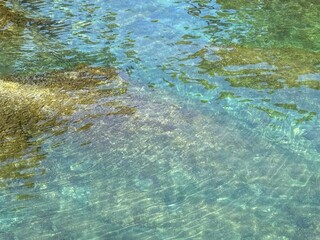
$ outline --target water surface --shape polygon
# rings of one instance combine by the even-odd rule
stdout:
[[[174,1],[50,1],[42,0],[29,2],[13,0],[1,3],[0,13],[4,19],[0,26],[0,68],[2,78],[13,84],[22,84],[16,91],[31,92],[27,99],[42,101],[62,116],[55,121],[40,125],[38,132],[23,126],[17,142],[9,140],[18,132],[10,133],[3,141],[0,168],[1,185],[0,200],[0,236],[5,239],[317,239],[320,234],[320,180],[319,169],[320,137],[319,118],[320,44],[319,5],[318,1],[259,1],[255,2],[241,1]],[[55,105],[48,104],[40,96],[47,96],[48,92],[66,106],[63,111]],[[78,83],[65,90],[65,81],[80,78],[84,81],[93,79],[95,84]],[[1,84],[1,94],[5,93],[5,85]],[[72,98],[69,102],[64,94]]]

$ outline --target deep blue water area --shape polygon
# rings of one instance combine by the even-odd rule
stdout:
[[[26,19],[23,24],[8,21],[0,26],[0,77],[17,76],[21,79],[57,71],[74,71],[79,65],[100,68],[114,68],[126,89],[120,93],[98,98],[64,118],[63,130],[58,135],[47,130],[29,139],[30,149],[37,142],[37,151],[24,149],[23,153],[0,162],[0,239],[244,239],[320,239],[320,128],[319,124],[320,104],[320,26],[319,22],[320,4],[316,1],[246,1],[174,0],[143,1],[99,0],[94,1],[48,0],[26,1],[11,0],[0,3],[11,11],[22,13]],[[7,166],[36,157],[42,160],[18,170],[18,175],[2,174]],[[22,176],[29,173],[33,176],[25,180]]]

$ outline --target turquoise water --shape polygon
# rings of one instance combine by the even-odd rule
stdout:
[[[2,51],[0,58],[1,75],[31,76],[56,70],[72,71],[79,63],[94,67],[114,67],[127,87],[126,91],[112,96],[98,98],[95,102],[81,106],[71,115],[65,117],[65,124],[60,134],[54,134],[49,130],[28,140],[31,148],[36,146],[36,151],[24,150],[23,154],[3,160],[0,166],[3,170],[8,165],[27,161],[14,177],[1,177],[0,206],[0,238],[5,239],[318,239],[320,235],[320,129],[319,125],[320,103],[319,97],[320,81],[319,3],[315,1],[259,1],[252,3],[245,1],[181,1],[58,1],[12,1],[5,2],[7,7],[23,14],[28,19],[24,24],[6,23],[1,27],[0,39]],[[118,106],[126,106],[136,110],[129,114],[112,114]],[[23,178],[24,174],[31,174],[31,178]],[[35,157],[41,160],[30,161]]]

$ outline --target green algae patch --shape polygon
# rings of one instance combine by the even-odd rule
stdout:
[[[310,112],[309,114],[301,118],[297,119],[296,118],[296,123],[298,124],[308,121],[312,121],[313,119],[317,114],[316,112]]]
[[[0,14],[1,18],[0,27],[2,31],[0,31],[0,36],[6,32],[6,30],[9,30],[17,26],[24,26],[27,22],[28,19],[21,13],[17,12],[16,12],[5,6],[5,3],[2,1],[0,1]]]
[[[169,81],[164,78],[163,77],[163,81],[166,82],[167,86],[170,87],[175,87],[175,84]]]
[[[72,71],[65,72],[61,71],[57,71],[47,74],[25,77],[17,77],[11,76],[0,81],[0,161],[1,165],[0,170],[0,180],[9,179],[28,179],[33,177],[36,173],[33,171],[46,156],[39,151],[41,147],[41,141],[35,141],[35,137],[44,133],[55,134],[60,134],[66,131],[68,124],[68,117],[84,106],[95,103],[99,99],[109,99],[122,95],[126,93],[128,84],[119,77],[115,69],[109,68],[100,68],[86,67],[82,66]],[[113,110],[104,114],[107,115],[130,115],[135,113],[135,108],[126,106],[119,100]],[[77,131],[84,131],[88,130],[92,127],[92,123],[85,123]]]
[[[227,99],[236,98],[240,98],[237,96],[232,92],[220,92],[220,97],[219,95],[218,100]]]
[[[224,19],[224,30],[227,36],[224,40],[224,44],[232,44],[234,39],[241,44],[251,47],[260,47],[264,48],[269,47],[293,47],[302,49],[306,49],[320,51],[320,32],[319,17],[320,5],[318,0],[300,1],[283,1],[279,0],[267,1],[248,1],[244,0],[238,1],[224,0],[220,0],[216,2],[220,4],[223,10],[218,13],[219,17]],[[213,34],[217,31],[215,18],[208,25],[207,32]],[[218,37],[216,41],[222,41]]]
[[[92,123],[88,123],[84,125],[77,129],[77,131],[85,131],[90,129],[94,124]]]
[[[16,196],[17,200],[30,200],[35,198],[35,196],[34,195],[26,194],[20,194]]]
[[[273,118],[282,119],[286,118],[286,115],[283,113],[272,109],[267,107],[258,106],[254,105],[248,105],[254,108],[258,109],[266,113],[269,117]]]
[[[0,37],[6,34],[11,31],[15,31],[17,27],[20,27],[25,28],[28,23],[31,24],[42,25],[47,24],[51,24],[52,22],[51,20],[43,18],[30,18],[26,16],[23,12],[17,11],[6,6],[5,1],[0,1],[0,14],[1,18],[0,25]]]
[[[45,29],[49,31],[55,23],[54,21],[48,18],[43,18],[29,17],[27,11],[22,11],[19,3],[16,2],[10,6],[6,3],[11,1],[0,1],[0,47],[1,51],[0,60],[0,78],[13,72],[17,72],[18,69],[23,72],[28,71],[35,71],[39,70],[40,66],[46,66],[46,69],[53,65],[61,67],[61,63],[62,55],[58,56],[55,51],[56,51],[59,44],[54,44],[51,38],[45,38],[42,31]],[[34,45],[32,54],[24,48],[25,44],[30,44],[30,40]],[[51,48],[50,53],[39,53],[36,49],[46,49],[46,51]],[[65,50],[62,54],[74,56],[75,54],[70,51]],[[71,58],[69,58],[68,63],[64,63],[66,67],[71,66]],[[17,67],[18,62],[24,62],[24,67]],[[60,62],[57,61],[58,57]],[[79,58],[77,55],[77,61]],[[31,68],[32,65],[34,69]]]
[[[269,90],[275,90],[287,87],[306,87],[318,90],[320,89],[320,85],[319,81],[313,80],[301,80],[300,76],[309,74],[320,73],[318,66],[320,57],[320,53],[298,49],[281,48],[277,49],[266,49],[248,48],[240,46],[234,46],[231,48],[222,48],[217,50],[215,54],[220,57],[220,60],[214,61],[207,60],[205,54],[209,51],[205,50],[200,51],[189,58],[194,58],[199,56],[203,59],[199,65],[199,67],[202,71],[213,75],[218,74],[225,77],[232,87],[242,87],[260,90],[266,89]]]
[[[174,72],[173,72],[170,74],[172,78],[176,78],[180,80],[182,82],[186,84],[194,83],[199,85],[203,87],[204,89],[208,90],[212,90],[218,87],[215,84],[211,83],[206,79],[196,78],[194,78],[188,75],[186,72],[182,71],[180,73]]]
[[[234,45],[232,47],[226,48],[214,48],[203,49],[193,54],[189,55],[188,59],[193,59],[200,58],[201,60],[198,65],[199,71],[203,74],[207,74],[213,77],[218,76],[222,76],[224,80],[229,83],[231,90],[226,92],[221,92],[217,100],[222,100],[228,98],[245,98],[245,95],[241,96],[241,91],[237,91],[238,97],[232,90],[234,88],[246,88],[271,95],[281,89],[300,88],[307,88],[316,90],[320,90],[320,82],[318,79],[320,72],[319,66],[320,52],[317,52],[293,48],[270,48],[266,49],[256,48],[249,48],[244,46]],[[272,118],[283,118],[288,111],[295,112],[302,116],[294,121],[298,124],[314,119],[314,114],[307,110],[301,109],[294,103],[273,103],[275,109],[267,108],[257,105],[253,107],[265,112]],[[210,54],[216,56],[211,60]]]
[[[51,90],[38,87],[38,86],[25,85],[11,82],[7,82],[0,80],[0,112],[1,116],[0,121],[0,150],[1,148],[0,160],[13,156],[20,152],[29,145],[28,139],[29,139],[47,125],[54,125],[57,119],[58,114],[64,114],[71,110],[69,103],[62,101],[67,97],[58,94]]]
[[[278,107],[284,108],[284,109],[297,111],[300,114],[304,114],[308,113],[308,111],[304,110],[298,108],[296,104],[290,103],[275,103],[274,105]]]
[[[199,36],[192,35],[188,34],[186,34],[181,37],[184,39],[198,39],[201,37]]]
[[[179,41],[174,44],[181,45],[189,45],[193,43],[192,41],[188,41],[184,40],[185,41]]]

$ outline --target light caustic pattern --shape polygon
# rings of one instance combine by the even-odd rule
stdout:
[[[318,20],[319,4],[315,1],[264,2],[252,3],[241,1],[236,5],[231,1],[119,1],[39,1],[30,3],[13,1],[0,2],[0,12],[3,16],[0,26],[0,43],[4,53],[0,57],[1,80],[0,84],[1,120],[1,138],[0,173],[1,181],[0,238],[9,239],[316,239],[320,234],[319,216],[320,192],[319,157],[320,147],[319,130],[319,27]],[[25,118],[19,115],[28,112]]]

